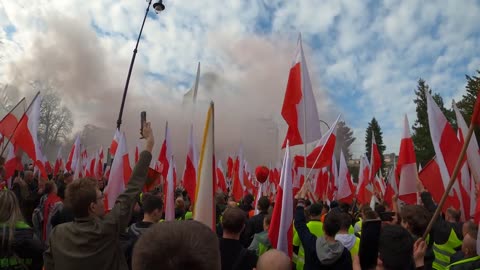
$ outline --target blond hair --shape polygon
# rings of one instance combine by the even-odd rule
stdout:
[[[23,218],[16,195],[10,190],[0,190],[0,223],[2,227],[3,232],[2,239],[2,245],[4,245],[6,240],[7,240],[8,246],[10,246],[14,239],[15,229],[17,222],[23,221]],[[8,228],[8,239],[5,240],[6,231]]]

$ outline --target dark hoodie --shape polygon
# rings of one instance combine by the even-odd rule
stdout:
[[[344,270],[348,270],[352,269],[352,259],[349,251],[338,241],[333,243],[327,242],[325,238],[323,237],[318,238],[310,232],[306,224],[306,221],[304,213],[304,207],[297,205],[294,225],[305,251],[305,259],[304,270],[323,269],[328,270],[332,269]]]

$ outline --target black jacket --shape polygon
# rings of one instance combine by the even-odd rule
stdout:
[[[247,220],[245,227],[245,229],[242,234],[241,236],[241,240],[244,246],[248,247],[251,243],[255,234],[264,231],[263,225],[264,217],[269,214],[267,213],[269,212],[262,212],[258,214]]]
[[[304,269],[307,270],[329,269],[346,270],[352,270],[352,259],[349,251],[340,243],[332,244],[336,245],[335,249],[330,248],[323,237],[317,239],[317,237],[310,232],[306,224],[306,220],[304,212],[304,207],[297,206],[295,216],[295,223],[294,221],[295,228],[302,243],[305,253],[305,260]],[[325,247],[325,250],[317,250],[317,247]],[[322,255],[322,259],[318,258],[320,253]],[[335,251],[335,254],[331,253]]]
[[[238,240],[228,239],[223,239],[223,238],[219,240],[220,247],[221,261],[222,270],[249,270],[253,269],[256,265],[258,258],[254,251],[251,251],[243,247],[242,243]]]
[[[34,231],[24,222],[18,222],[15,230],[15,234],[13,242],[10,248],[8,247],[7,240],[9,238],[8,227],[4,230],[0,230],[0,239],[5,239],[0,252],[0,259],[2,263],[0,265],[0,270],[23,269],[21,264],[28,267],[25,269],[35,270],[40,270],[43,266],[43,254],[44,248],[38,238],[34,235]],[[14,258],[21,263],[20,264],[16,263],[8,265],[4,265],[4,260],[8,260],[10,258]]]

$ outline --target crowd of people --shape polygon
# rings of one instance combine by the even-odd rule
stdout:
[[[46,182],[40,181],[28,167],[14,179],[11,188],[0,190],[1,255],[0,269],[74,269],[136,270],[159,269],[213,269],[232,270],[255,269],[304,270],[317,269],[362,269],[363,260],[374,253],[376,261],[369,269],[401,270],[408,269],[480,269],[480,257],[477,249],[478,225],[471,221],[460,222],[461,212],[450,208],[436,220],[426,240],[422,238],[436,206],[429,192],[419,185],[421,205],[400,205],[397,197],[393,197],[394,205],[392,210],[380,202],[373,206],[339,203],[311,202],[306,199],[306,184],[295,196],[291,254],[287,254],[274,248],[269,239],[269,229],[275,204],[267,197],[260,197],[254,206],[255,198],[249,193],[238,203],[226,194],[220,193],[216,195],[216,216],[217,226],[215,232],[202,223],[192,220],[191,205],[188,194],[182,190],[175,191],[175,221],[164,221],[164,197],[161,189],[142,194],[142,189],[147,182],[147,175],[155,139],[149,123],[144,126],[145,150],[141,152],[125,191],[120,194],[111,210],[105,210],[103,189],[106,181],[88,178],[74,179],[72,174],[65,172]],[[376,239],[361,238],[371,220],[381,221],[381,228]]]

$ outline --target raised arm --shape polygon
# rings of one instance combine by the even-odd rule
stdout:
[[[125,191],[119,195],[112,210],[105,216],[105,225],[112,228],[118,233],[123,232],[128,225],[133,207],[139,194],[147,179],[148,170],[152,157],[152,152],[154,144],[154,139],[152,130],[149,123],[145,123],[143,131],[143,136],[145,139],[145,149],[141,152],[138,163],[136,164],[128,183]]]

